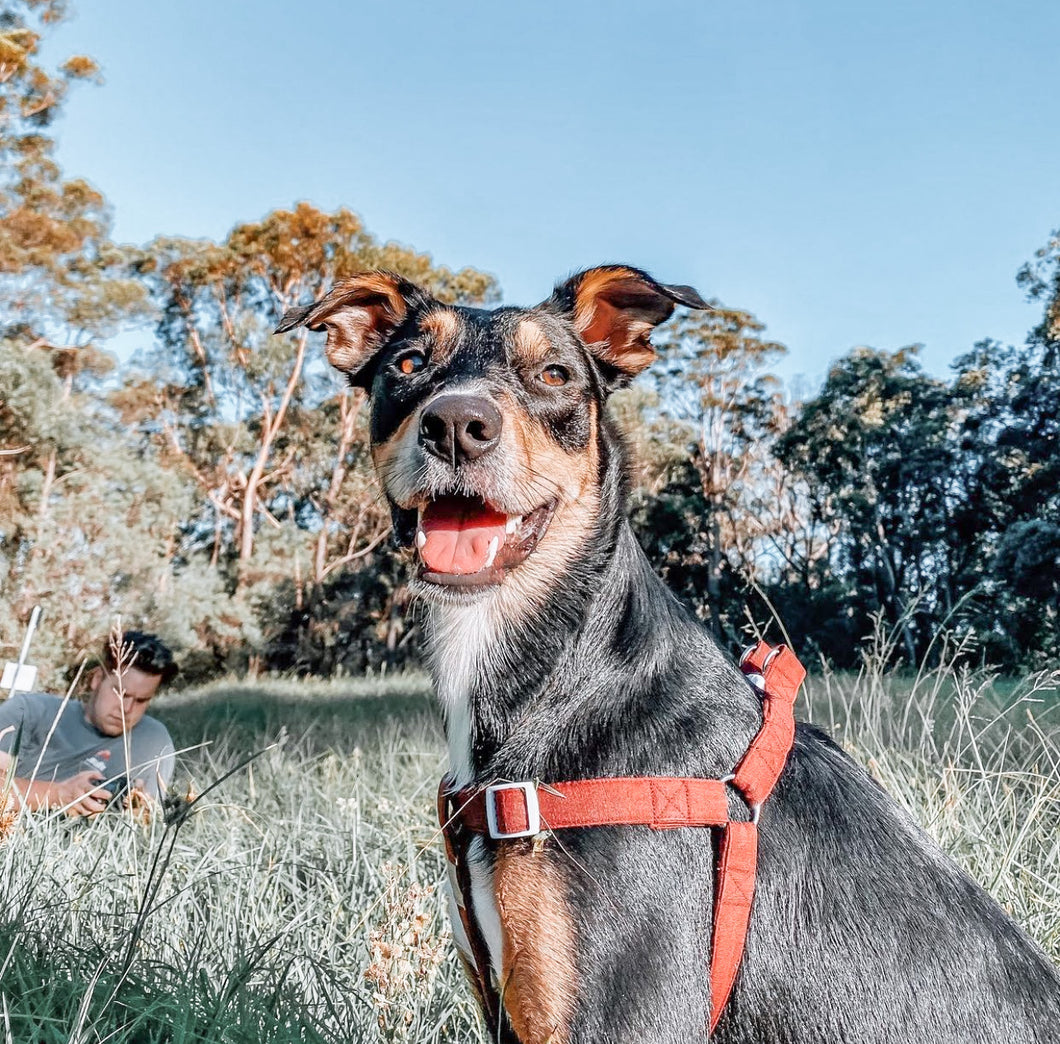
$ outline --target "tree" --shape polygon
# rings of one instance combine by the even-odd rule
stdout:
[[[75,350],[111,333],[131,318],[142,317],[146,303],[145,289],[129,267],[137,252],[111,243],[109,210],[101,193],[82,179],[65,179],[54,157],[55,142],[48,132],[72,83],[100,79],[95,61],[83,55],[70,57],[54,72],[38,62],[42,34],[63,19],[66,5],[59,0],[5,0],[0,5],[0,302],[0,337],[19,336],[45,344],[67,345],[63,366],[74,373],[79,365]]]
[[[104,197],[83,180],[65,178],[56,162],[50,128],[72,83],[99,78],[94,61],[83,56],[72,57],[52,72],[38,60],[42,35],[64,17],[64,5],[56,0],[8,0],[0,5],[0,614],[7,645],[17,644],[19,627],[36,601],[50,599],[63,610],[62,629],[49,628],[36,648],[45,663],[65,660],[70,646],[93,642],[111,609],[141,606],[145,595],[122,596],[141,581],[147,591],[158,579],[172,543],[179,490],[148,462],[122,454],[105,411],[99,409],[101,379],[111,371],[115,361],[95,343],[124,323],[143,315],[147,293],[127,264],[136,253],[109,240],[109,216]]]
[[[1060,562],[1055,551],[1060,524],[1060,234],[1056,233],[1016,278],[1032,300],[1044,301],[1044,315],[1022,346],[1006,346],[987,340],[956,361],[957,383],[965,401],[961,449],[967,489],[959,534],[968,551],[966,569],[978,579],[977,594],[971,613],[972,626],[982,638],[988,659],[1014,666],[1060,655]]]
[[[649,423],[654,426],[649,443],[681,447],[667,456],[634,515],[643,539],[671,586],[692,603],[718,634],[738,642],[748,581],[755,577],[765,541],[778,535],[776,504],[763,511],[763,486],[774,477],[769,450],[770,442],[787,421],[779,382],[766,368],[787,349],[761,336],[765,326],[745,311],[717,306],[712,311],[677,315],[657,337],[660,360],[653,370],[659,412],[669,419],[669,431],[649,409]]]
[[[856,633],[868,634],[873,616],[879,610],[900,635],[907,661],[915,664],[929,646],[937,623],[956,608],[960,593],[954,588],[955,560],[962,550],[953,539],[955,514],[962,500],[955,434],[959,402],[947,384],[924,375],[913,347],[890,352],[858,347],[833,366],[819,396],[805,404],[798,418],[777,442],[777,457],[806,481],[810,496],[811,520],[834,532],[829,566],[847,590],[847,610],[857,620]]]
[[[151,609],[168,584],[177,543],[179,520],[190,509],[189,491],[177,474],[164,471],[152,458],[129,453],[127,441],[101,404],[98,386],[71,390],[52,365],[48,354],[30,345],[0,342],[0,616],[9,656],[19,645],[19,621],[26,621],[33,604],[44,603],[48,618],[34,649],[37,661],[51,668],[68,663],[75,650],[93,648],[114,615],[120,613],[129,624],[160,626]]]
[[[1060,230],[1036,254],[1035,261],[1021,270],[1017,280],[1031,299],[1044,301],[1043,321],[1028,335],[1025,350],[1010,371],[1010,411],[1012,420],[1006,440],[1006,446],[1020,446],[1023,458],[1023,477],[1019,484],[1019,499],[1016,509],[1023,517],[1040,516],[1060,523]]]

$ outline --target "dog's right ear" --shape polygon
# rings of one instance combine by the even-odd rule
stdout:
[[[647,367],[657,356],[649,338],[652,330],[670,317],[678,304],[697,309],[711,309],[711,305],[691,286],[661,284],[645,272],[625,265],[605,265],[580,272],[555,288],[551,297],[538,307],[565,317],[583,341],[587,350],[616,375],[615,387],[626,383]]]
[[[351,384],[365,386],[358,378],[374,355],[386,344],[390,336],[415,307],[428,301],[429,297],[422,289],[392,272],[372,271],[336,283],[321,300],[312,304],[288,309],[274,332],[282,333],[303,325],[314,331],[327,330],[325,352],[329,362],[349,377]]]

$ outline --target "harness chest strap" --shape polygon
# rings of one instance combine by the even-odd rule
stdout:
[[[763,695],[763,724],[731,776],[723,780],[682,777],[641,777],[582,780],[555,784],[513,783],[448,792],[444,778],[439,793],[439,817],[446,841],[447,856],[462,878],[461,840],[469,834],[483,834],[497,840],[533,836],[544,830],[624,825],[669,829],[685,827],[712,827],[720,830],[711,951],[711,1033],[715,1028],[731,992],[744,952],[757,871],[757,823],[759,810],[779,779],[794,739],[794,702],[806,672],[792,652],[782,645],[774,649],[761,641],[743,656],[740,667]],[[473,950],[477,982],[489,1023],[499,1016],[490,986],[488,956],[465,896],[456,895],[463,925]],[[752,810],[752,822],[730,821],[726,786],[730,784],[739,791]]]

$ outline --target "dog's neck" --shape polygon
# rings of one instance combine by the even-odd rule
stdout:
[[[614,710],[618,698],[627,708],[652,698],[650,691],[666,673],[686,667],[690,673],[703,675],[722,656],[700,627],[655,574],[624,517],[607,532],[598,534],[589,548],[550,589],[547,599],[531,613],[512,614],[502,595],[465,606],[432,606],[428,621],[428,647],[436,691],[445,711],[451,774],[458,785],[487,781],[504,771],[549,771],[566,739],[556,731],[571,727],[573,721]]]

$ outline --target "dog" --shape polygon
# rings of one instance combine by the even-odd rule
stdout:
[[[654,574],[626,519],[627,484],[623,438],[608,415],[607,397],[652,363],[651,331],[678,306],[710,307],[691,287],[666,285],[627,265],[588,269],[562,283],[537,307],[484,310],[446,305],[398,275],[373,271],[336,284],[320,301],[287,312],[278,329],[325,330],[328,360],[369,395],[371,456],[393,513],[395,538],[415,557],[412,591],[424,599],[430,668],[444,713],[453,793],[502,781],[566,781],[613,777],[729,777],[762,724],[763,702],[709,635]],[[800,722],[782,777],[761,813],[757,880],[742,966],[712,1039],[728,1044],[993,1044],[1056,1044],[1060,1039],[1060,977],[1044,955],[981,888],[948,860],[867,774],[821,732]],[[523,1044],[687,1044],[710,1036],[710,941],[718,848],[714,829],[596,826],[508,839],[474,836],[463,853],[470,926],[454,915],[454,936],[478,982],[496,1039]],[[737,822],[752,816],[739,794],[731,792],[728,812]]]

